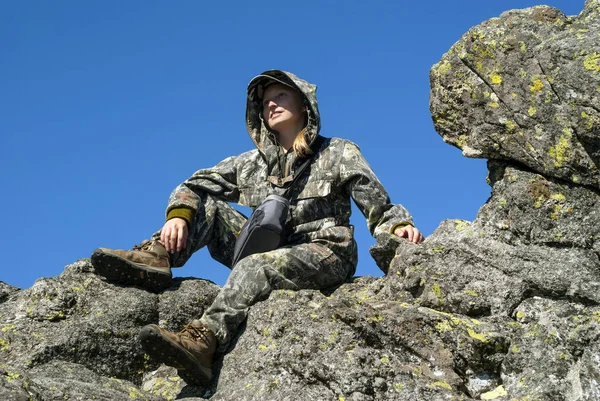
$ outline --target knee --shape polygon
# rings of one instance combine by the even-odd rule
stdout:
[[[286,265],[289,261],[282,249],[278,250],[254,254],[250,255],[239,261],[233,269],[230,278],[236,281],[250,280],[255,282],[268,283],[279,283],[285,275]]]
[[[262,253],[251,254],[239,261],[234,268],[236,270],[239,268],[244,270],[249,269],[251,270],[268,268],[278,270],[289,262],[289,258],[286,257],[286,248],[282,248],[271,251]]]
[[[265,266],[270,265],[271,258],[267,256],[267,253],[258,253],[256,254],[248,255],[237,263],[234,267],[233,271],[250,271],[263,270]]]

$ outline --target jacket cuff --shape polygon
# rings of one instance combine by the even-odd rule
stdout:
[[[194,218],[195,213],[192,209],[184,207],[176,207],[178,208],[173,208],[168,211],[166,219],[167,221],[174,218],[181,218],[185,220],[189,227],[192,223]]]
[[[397,228],[401,228],[407,226],[412,226],[412,224],[408,222],[400,222],[393,225],[390,231],[391,234],[395,234],[394,233]]]

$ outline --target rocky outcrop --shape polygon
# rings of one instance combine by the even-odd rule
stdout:
[[[29,398],[11,398],[12,387],[19,388],[24,395],[30,392],[33,399],[47,400],[60,399],[84,399],[113,400],[129,398],[130,393],[141,399],[157,399],[142,393],[137,387],[142,383],[144,373],[157,368],[142,351],[136,340],[140,327],[147,324],[158,323],[177,331],[187,322],[202,313],[215,297],[219,287],[207,281],[191,279],[177,279],[171,288],[159,295],[135,288],[118,286],[104,282],[94,272],[89,260],[81,260],[66,267],[64,272],[55,278],[38,279],[31,288],[21,291],[12,291],[0,306],[0,371],[5,389],[0,388],[0,399],[17,400]]]
[[[567,17],[559,10],[548,6],[508,11],[469,30],[431,70],[431,110],[436,129],[446,141],[462,149],[464,156],[506,160],[518,163],[545,176],[600,189],[600,139],[598,135],[600,120],[600,96],[599,77],[600,71],[599,4],[597,0],[587,0],[584,11],[577,17]]]
[[[379,238],[371,253],[387,275],[380,279],[361,277],[331,292],[307,291],[278,291],[252,308],[246,324],[232,349],[216,361],[214,383],[208,388],[187,387],[172,368],[157,365],[144,354],[136,340],[140,327],[154,322],[176,331],[210,305],[219,287],[202,279],[176,279],[173,287],[160,294],[106,283],[96,275],[87,259],[69,265],[59,277],[40,279],[28,290],[0,284],[0,400],[119,399],[168,400],[177,398],[231,400],[600,400],[600,182],[597,167],[600,153],[600,1],[588,0],[580,16],[568,17],[550,6],[510,11],[469,30],[431,70],[431,110],[435,125],[445,141],[460,148],[467,157],[487,157],[492,194],[474,221],[446,220],[421,246],[394,238]]]

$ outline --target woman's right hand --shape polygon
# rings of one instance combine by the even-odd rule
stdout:
[[[161,230],[161,235],[160,239],[167,252],[171,253],[178,252],[185,248],[188,234],[187,222],[181,218],[176,217],[171,219],[166,222]]]

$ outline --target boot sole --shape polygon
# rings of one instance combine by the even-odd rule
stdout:
[[[139,336],[140,342],[146,353],[164,364],[174,367],[178,370],[178,375],[189,385],[205,386],[211,383],[212,377],[212,370],[204,366],[187,350],[168,338],[161,335],[158,326],[154,325],[147,325],[141,329]]]
[[[172,275],[150,269],[146,266],[134,263],[118,256],[96,250],[91,257],[91,261],[96,273],[106,278],[108,281],[117,283],[137,286],[157,293],[162,291],[171,286]]]

